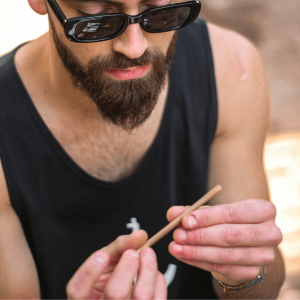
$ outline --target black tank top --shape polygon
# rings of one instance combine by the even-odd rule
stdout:
[[[16,50],[0,58],[0,155],[12,205],[20,219],[38,271],[42,298],[66,299],[65,289],[69,280],[82,263],[95,251],[107,245],[121,235],[128,234],[139,228],[146,230],[150,237],[167,225],[166,212],[172,205],[190,205],[206,193],[209,153],[210,145],[215,133],[217,121],[217,98],[212,54],[206,23],[199,19],[193,24],[179,31],[176,52],[170,68],[170,86],[166,107],[160,129],[153,143],[136,171],[125,179],[115,182],[105,182],[92,177],[77,165],[57,141],[40,116],[22,83],[14,65],[13,57]],[[172,240],[171,233],[153,247],[158,257],[159,270],[166,276],[169,285],[168,294],[169,299],[196,298],[217,298],[213,291],[211,274],[179,262],[168,253],[168,245]]]

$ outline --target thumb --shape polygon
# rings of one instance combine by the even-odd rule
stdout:
[[[114,263],[117,263],[121,257],[124,252],[129,249],[137,249],[144,245],[148,239],[148,237],[147,233],[143,230],[139,230],[135,231],[129,235],[120,236],[113,242],[107,246],[101,249],[107,252],[110,256],[111,260],[110,261]]]
[[[91,255],[79,268],[67,284],[66,291],[68,299],[89,299],[92,291],[93,286],[101,274],[103,273],[109,262],[109,255],[103,251],[99,250]]]

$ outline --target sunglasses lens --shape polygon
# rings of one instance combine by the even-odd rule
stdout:
[[[117,17],[109,17],[99,18],[99,20],[95,19],[88,21],[81,22],[76,25],[75,31],[75,35],[78,39],[83,40],[91,40],[95,39],[106,38],[114,35],[122,29],[124,25],[124,20],[119,17],[115,16]]]
[[[170,8],[147,13],[145,14],[143,22],[146,29],[155,30],[167,30],[175,27],[180,26],[186,22],[190,16],[191,10],[189,7],[176,7],[174,8]]]

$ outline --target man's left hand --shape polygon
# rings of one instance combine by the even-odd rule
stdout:
[[[253,279],[258,276],[264,266],[271,264],[274,260],[274,253],[277,246],[282,240],[282,233],[275,223],[276,209],[274,205],[269,201],[256,199],[252,199],[230,204],[203,207],[185,216],[179,226],[180,228],[176,229],[173,236],[174,240],[169,247],[169,252],[181,261],[194,266],[211,272],[215,278],[229,285],[235,286],[246,282]],[[171,207],[167,213],[167,217],[170,222],[186,210],[186,207]]]

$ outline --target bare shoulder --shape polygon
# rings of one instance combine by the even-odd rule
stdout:
[[[223,55],[233,60],[237,63],[243,63],[250,68],[255,60],[259,59],[259,55],[254,45],[245,37],[234,31],[209,23],[207,24],[212,44],[214,52],[214,54]]]
[[[244,199],[269,199],[268,190],[263,167],[263,147],[269,123],[269,100],[267,84],[264,69],[259,53],[247,39],[236,33],[213,25],[208,25],[213,52],[218,94],[218,122],[217,131],[210,150],[209,188],[218,183],[226,187],[225,191],[212,200],[210,205],[240,201]]]
[[[238,131],[254,128],[253,123],[266,129],[268,125],[269,105],[269,100],[267,84],[264,68],[261,58],[257,50],[249,40],[237,33],[208,23],[209,32],[213,51],[218,94],[219,114],[219,119],[217,131],[217,135],[228,133],[231,134]]]

